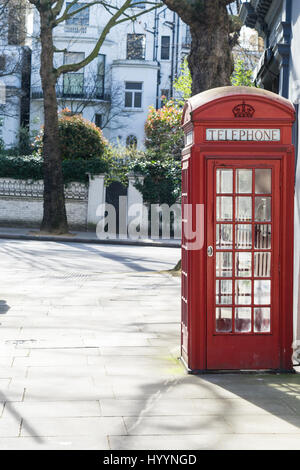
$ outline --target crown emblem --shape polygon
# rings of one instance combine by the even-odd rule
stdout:
[[[235,106],[232,111],[233,111],[234,116],[237,118],[243,118],[245,117],[250,118],[254,116],[255,111],[254,107],[250,105],[245,103],[245,101],[244,101],[240,104]]]

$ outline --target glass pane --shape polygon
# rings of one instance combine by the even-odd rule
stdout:
[[[266,224],[262,225],[256,224],[255,227],[255,238],[254,247],[257,249],[270,249],[271,247],[271,225]]]
[[[240,252],[236,253],[236,276],[239,277],[251,277],[252,271],[252,253],[250,252]]]
[[[142,82],[126,82],[125,85],[126,89],[129,90],[142,90]]]
[[[236,304],[239,305],[246,305],[251,304],[251,281],[249,280],[237,280],[235,284],[236,292],[235,291]]]
[[[66,20],[66,24],[71,25],[69,24],[82,25],[89,25],[89,8],[86,8],[71,16],[72,17]],[[76,12],[79,8],[80,6],[76,1],[75,5],[74,2],[67,2],[66,4],[68,8],[70,13]]]
[[[132,98],[133,96],[131,92],[125,92],[125,107],[132,107]]]
[[[216,227],[216,248],[219,249],[232,248],[233,246],[233,230],[232,225],[228,224],[217,224]]]
[[[256,197],[255,200],[255,221],[259,221],[266,222],[271,221],[271,198],[269,197]]]
[[[257,277],[270,277],[271,275],[271,253],[263,252],[259,253],[255,253],[254,256],[254,276]]]
[[[68,74],[64,74],[63,87],[63,89],[64,95],[77,96],[82,94],[83,92],[84,76],[82,73],[66,73]]]
[[[251,307],[239,307],[235,309],[235,331],[238,332],[250,332],[251,330]]]
[[[250,221],[252,218],[252,198],[250,197],[236,197],[236,220],[241,221]]]
[[[271,190],[272,184],[271,186],[272,176],[272,170],[270,169],[256,169],[255,172],[255,193],[258,194],[271,194]]]
[[[252,247],[252,225],[248,224],[238,224],[237,226],[236,224],[236,229],[235,244],[236,248],[245,249],[251,249]]]
[[[218,305],[223,304],[232,304],[232,280],[217,280],[216,283],[216,302]]]
[[[217,172],[217,193],[232,193],[233,191],[233,170],[231,169],[218,169]]]
[[[271,303],[271,281],[269,280],[255,280],[254,283],[254,303],[257,305],[266,305]]]
[[[254,311],[254,331],[257,332],[270,332],[270,308],[255,308]]]
[[[252,170],[244,169],[240,169],[236,170],[236,193],[252,193]]]
[[[142,94],[139,92],[135,92],[134,97],[134,107],[139,108],[142,106]]]
[[[216,255],[216,276],[219,277],[232,277],[232,253],[230,252],[218,252]]]
[[[66,52],[68,53],[64,53],[64,64],[69,64],[78,63],[85,59],[85,53],[83,52]]]
[[[145,46],[146,36],[143,34],[127,34],[127,59],[132,60],[144,60],[145,58]]]
[[[223,308],[216,308],[216,332],[231,332],[232,330],[232,309],[230,308],[225,308],[221,307]]]
[[[217,221],[221,221],[232,220],[232,197],[217,197]]]

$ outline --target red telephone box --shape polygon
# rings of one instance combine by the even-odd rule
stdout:
[[[292,370],[293,298],[293,211],[294,189],[294,150],[292,144],[292,125],[294,121],[294,106],[287,100],[266,90],[244,87],[221,87],[201,93],[186,101],[183,116],[183,126],[185,134],[185,144],[182,161],[182,328],[182,359],[191,372],[215,370],[248,370],[252,369]]]

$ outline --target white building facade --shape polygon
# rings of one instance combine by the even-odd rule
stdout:
[[[122,145],[136,143],[139,148],[143,148],[144,138],[144,126],[150,106],[161,107],[161,95],[168,97],[174,96],[173,83],[179,71],[182,59],[189,52],[190,38],[188,28],[176,15],[165,7],[162,7],[137,17],[136,21],[127,21],[111,29],[96,59],[83,69],[75,73],[67,73],[60,77],[57,86],[57,92],[59,109],[68,108],[75,113],[79,113],[103,129],[104,135],[112,142],[118,142]],[[55,47],[66,52],[56,54],[56,65],[80,61],[90,53],[109,18],[108,14],[101,5],[93,5],[54,29]],[[40,58],[40,40],[34,39],[32,45],[30,119],[31,131],[37,131],[43,123],[43,96],[39,72]],[[148,7],[140,3],[135,6],[133,0],[133,7],[129,11],[130,16],[141,13]],[[39,37],[39,17],[35,11],[33,37]],[[81,3],[76,3],[76,10],[80,7]]]
[[[29,98],[30,76],[30,65],[31,55],[30,42],[26,33],[30,19],[30,10],[26,8],[25,4],[20,7],[20,3],[18,3],[19,11],[15,12],[13,10],[14,6],[12,2],[5,10],[1,10],[0,23],[0,137],[2,145],[7,148],[17,145],[20,127],[29,125]]]

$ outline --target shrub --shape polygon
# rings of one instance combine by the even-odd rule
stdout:
[[[128,147],[122,146],[119,144],[117,144],[112,147],[111,151],[112,155],[109,160],[110,166],[110,170],[109,174],[106,179],[106,184],[109,184],[115,181],[119,181],[126,186],[128,185],[128,173],[131,166],[134,162],[141,159],[145,157],[145,152],[137,149],[135,145]]]
[[[149,160],[145,159],[134,161],[130,166],[130,170],[136,174],[140,174],[144,176],[144,180],[143,185],[136,180],[135,187],[143,194],[144,202],[151,204],[164,204],[172,205],[179,200],[181,189],[181,163],[171,158],[162,161],[154,160]]]
[[[184,134],[181,125],[182,112],[178,106],[171,99],[160,109],[156,110],[152,105],[149,109],[149,112],[145,126],[145,132],[146,136],[145,143],[146,148],[151,151],[152,157],[159,161],[170,158],[177,160],[181,160],[181,151],[184,146]]]
[[[103,157],[108,155],[110,150],[107,140],[103,136],[102,131],[93,123],[85,119],[80,115],[71,115],[67,109],[59,113],[59,131],[61,155],[63,160],[86,159],[90,159]],[[43,142],[43,128],[35,140],[35,145],[40,155],[42,154]]]

